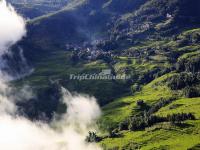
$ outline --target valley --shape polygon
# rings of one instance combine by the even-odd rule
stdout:
[[[36,99],[32,99],[27,103],[20,103],[18,104],[30,119],[39,120],[39,113],[43,113],[50,121],[53,117],[52,113],[57,112],[60,114],[64,113],[66,108],[57,100],[60,96],[59,90],[59,86],[64,87],[73,93],[81,93],[96,97],[102,109],[102,115],[98,121],[99,130],[95,135],[90,134],[87,141],[98,144],[105,150],[132,150],[136,149],[147,150],[195,150],[200,148],[200,73],[200,10],[200,2],[197,0],[148,0],[127,1],[121,0],[71,0],[64,4],[60,4],[65,7],[58,7],[51,12],[42,13],[27,22],[27,35],[12,48],[14,49],[19,46],[24,50],[24,56],[26,57],[28,64],[34,68],[34,72],[30,75],[11,83],[15,86],[20,87],[27,84],[31,86],[38,95]],[[70,80],[70,74],[98,74],[107,69],[114,75],[130,75],[131,79],[125,80]],[[42,7],[46,5],[41,2]],[[34,110],[34,113],[29,110]]]

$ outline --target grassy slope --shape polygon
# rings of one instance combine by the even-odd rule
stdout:
[[[102,123],[100,127],[106,128],[114,126],[115,127],[122,121],[133,114],[137,113],[136,100],[143,100],[147,103],[151,105],[156,102],[160,100],[160,98],[167,98],[175,96],[180,98],[168,105],[162,108],[155,114],[159,116],[167,116],[168,114],[179,113],[190,113],[194,114],[197,120],[193,121],[184,121],[187,125],[184,127],[177,127],[173,126],[169,123],[165,123],[157,124],[149,128],[147,128],[143,131],[130,132],[130,131],[121,132],[121,136],[118,138],[105,138],[100,144],[107,149],[126,149],[130,146],[144,150],[148,149],[162,149],[185,150],[191,148],[195,149],[199,149],[200,139],[200,98],[186,98],[182,97],[182,91],[171,91],[166,85],[165,80],[171,76],[175,75],[177,73],[169,73],[157,78],[150,83],[144,86],[141,91],[136,93],[132,96],[124,97],[120,98],[104,107],[103,108],[103,115],[100,121]],[[180,55],[178,59],[190,59],[193,57],[199,57],[199,45],[192,45],[188,46],[178,47],[175,41],[167,41],[163,42],[158,42],[157,45],[161,45],[164,47],[169,47],[175,52],[179,53]],[[146,63],[144,61],[141,65],[135,65],[140,68],[140,70],[142,65],[146,66],[142,69],[148,69],[150,65],[160,66],[159,62],[160,59],[152,59]],[[200,29],[194,29],[183,33],[179,38],[183,38],[187,35],[191,35],[196,32],[199,33]],[[122,67],[127,66],[122,62],[119,66]],[[155,42],[153,45],[149,43],[152,47],[155,46]],[[154,56],[158,58],[158,55]],[[170,67],[170,64],[166,65]],[[131,67],[135,67],[134,65]],[[165,54],[162,55],[165,56]]]
[[[124,132],[122,136],[123,137],[112,139],[107,139],[102,142],[103,145],[106,145],[106,148],[117,148],[121,149],[125,147],[127,145],[131,145],[131,144],[136,146],[140,149],[144,150],[157,149],[162,149],[181,150],[185,150],[189,148],[191,148],[198,144],[199,144],[200,138],[199,134],[200,126],[200,122],[199,120],[197,121],[188,121],[187,123],[189,124],[187,128],[173,127],[167,123],[159,124],[145,130],[146,131],[128,132]]]
[[[187,98],[180,98],[169,105],[159,110],[156,114],[160,116],[166,116],[167,114],[178,113],[186,113],[190,112],[194,114],[198,119],[194,121],[186,121],[188,127],[182,127],[184,128],[172,126],[168,123],[157,124],[153,126],[142,131],[128,132],[130,131],[122,132],[121,137],[117,138],[106,138],[100,143],[108,149],[111,148],[117,148],[122,149],[127,145],[131,145],[138,146],[141,150],[152,149],[168,149],[181,150],[185,150],[199,144],[200,138],[200,106],[200,98],[195,98],[191,99]],[[104,124],[114,124],[116,125],[125,118],[131,115],[136,110],[136,101],[141,99],[145,100],[146,103],[151,104],[157,101],[161,98],[171,97],[175,94],[165,86],[155,85],[164,79],[172,75],[173,74],[169,74],[157,79],[153,81],[142,89],[142,91],[133,96],[122,98],[106,106],[103,110],[104,112],[102,118]],[[173,108],[175,109],[170,109],[171,106],[177,106]]]
[[[120,98],[109,104],[103,108],[103,114],[101,122],[107,126],[108,125],[116,126],[119,123],[132,114],[133,114],[137,111],[136,106],[136,101],[140,100],[144,100],[146,103],[151,104],[155,103],[157,101],[161,98],[168,98],[173,96],[172,91],[170,90],[165,86],[155,86],[154,88],[154,82],[157,82],[164,78],[165,78],[171,75],[167,75],[157,79],[153,82],[143,87],[142,91],[137,93],[133,96],[131,96]]]

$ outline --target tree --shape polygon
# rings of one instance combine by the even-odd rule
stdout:
[[[93,132],[89,131],[89,134],[86,138],[86,142],[92,143],[97,142],[99,142],[101,140],[100,136],[99,138],[95,132]]]

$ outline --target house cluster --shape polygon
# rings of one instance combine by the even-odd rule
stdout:
[[[77,60],[86,60],[90,61],[100,59],[106,59],[104,58],[108,59],[113,57],[114,56],[111,51],[105,51],[100,48],[97,47],[96,44],[91,44],[86,42],[84,43],[82,44],[84,45],[78,45],[68,44],[66,45],[66,49],[71,51],[73,52],[73,56],[72,57]]]

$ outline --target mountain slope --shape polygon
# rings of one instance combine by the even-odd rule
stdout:
[[[54,86],[54,80],[71,91],[79,92],[96,96],[103,109],[103,113],[102,117],[99,121],[99,125],[103,133],[99,133],[101,141],[99,144],[106,150],[137,149],[198,149],[199,145],[199,130],[200,86],[199,75],[200,55],[199,51],[200,47],[199,8],[200,4],[198,0],[159,0],[161,1],[153,0],[148,1],[144,0],[135,1],[113,0],[96,0],[98,1],[86,0],[80,1],[71,1],[70,5],[56,12],[31,20],[28,24],[28,36],[18,44],[25,49],[25,55],[28,60],[36,68],[33,74],[15,83],[20,86],[27,83],[34,86],[39,91]],[[110,69],[114,75],[126,74],[131,75],[131,79],[119,81],[115,80],[79,81],[73,81],[69,79],[70,74],[99,73],[105,69]],[[39,110],[48,114],[55,111],[59,111],[61,106],[51,97],[51,109],[43,103]],[[96,57],[92,58],[92,53],[88,52],[88,49],[96,50],[101,54]],[[38,99],[35,105],[30,106],[35,107],[41,103]],[[43,98],[50,93],[46,92],[42,96]],[[56,106],[52,107],[56,102]]]
[[[30,18],[30,19],[44,15],[52,12],[57,11],[62,8],[67,4],[69,0],[36,0],[38,1],[32,0],[25,0],[27,1],[21,0],[8,0],[8,2],[12,4],[18,12],[22,14],[25,18]]]
[[[199,89],[200,85],[199,76],[199,65],[194,65],[199,63],[199,42],[182,45],[180,41],[187,37],[189,39],[195,34],[200,34],[199,29],[195,29],[184,32],[180,35],[176,41],[161,42],[156,57],[152,57],[150,53],[148,61],[143,61],[142,64],[151,63],[154,61],[155,65],[159,65],[159,62],[162,61],[163,56],[169,53],[163,53],[162,49],[165,49],[169,52],[173,52],[173,56],[168,55],[168,59],[164,58],[164,62],[171,61],[167,66],[173,70],[169,73],[164,73],[164,75],[159,75],[149,83],[142,87],[140,91],[136,92],[133,96],[123,97],[118,99],[102,108],[104,113],[100,122],[100,125],[104,130],[109,131],[108,137],[104,138],[101,143],[105,149],[177,149],[177,150],[198,148],[200,135],[199,137],[199,119],[200,97]],[[165,119],[173,115],[189,114],[190,113],[196,116],[194,120],[187,119],[177,123]],[[148,125],[142,125],[142,120],[134,120],[134,123],[139,123],[139,129],[132,129],[131,118],[138,116],[145,118],[146,113],[150,113],[150,118],[147,117],[146,122],[149,118],[153,122]],[[143,106],[138,105],[142,100]],[[154,47],[151,43],[150,47]],[[179,67],[183,62],[183,66]],[[155,117],[153,121],[151,117]],[[169,60],[171,56],[173,59]]]
[[[33,45],[42,49],[53,49],[51,46],[65,48],[65,45],[69,43],[74,43],[77,45],[81,45],[85,42],[91,43],[97,40],[108,40],[106,47],[112,48],[113,44],[118,46],[122,45],[130,46],[144,39],[153,38],[160,38],[173,35],[180,32],[186,28],[191,28],[198,27],[200,21],[199,19],[200,13],[198,9],[200,5],[198,0],[193,0],[192,4],[189,0],[180,1],[180,0],[167,1],[165,0],[159,1],[152,0],[147,2],[144,0],[134,1],[110,0],[97,1],[87,0],[80,1],[70,1],[66,7],[49,15],[37,18],[31,21],[28,26],[28,34],[26,40],[25,38],[26,45]],[[49,48],[44,45],[51,45]],[[39,35],[40,40],[36,40]],[[30,53],[34,53],[35,50],[31,51]],[[187,25],[184,23],[187,22]]]

